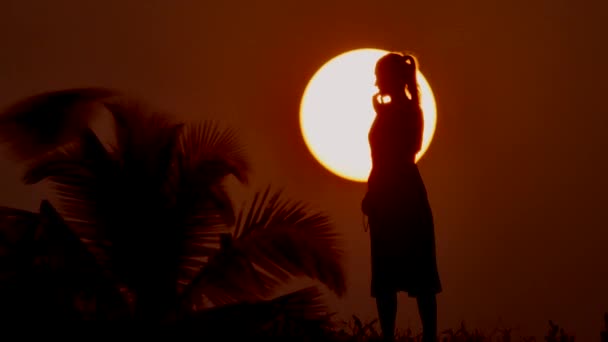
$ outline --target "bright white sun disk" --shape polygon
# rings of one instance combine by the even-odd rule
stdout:
[[[372,103],[372,97],[378,90],[375,85],[374,67],[377,61],[389,51],[374,49],[359,49],[342,54],[332,59],[320,68],[307,85],[300,105],[300,127],[307,146],[316,159],[326,168],[339,176],[354,181],[366,181],[371,170],[371,158],[368,140],[368,133],[375,116]],[[436,119],[436,109],[434,97],[430,87],[423,75],[419,71],[418,78],[421,94],[421,105],[424,115],[423,147],[416,157],[418,161],[429,147],[435,129]]]

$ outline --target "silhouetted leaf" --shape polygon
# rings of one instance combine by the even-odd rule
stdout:
[[[305,205],[299,202],[282,200],[280,191],[271,194],[270,187],[263,193],[257,193],[250,208],[241,212],[237,220],[239,224],[235,229],[238,234],[231,247],[222,250],[210,259],[208,264],[201,272],[191,286],[196,289],[195,293],[202,293],[212,301],[217,304],[265,297],[278,287],[294,277],[306,276],[320,281],[337,294],[342,295],[345,290],[345,280],[342,265],[342,251],[338,248],[339,238],[327,216],[321,213],[309,213]]]
[[[212,121],[206,121],[200,124],[182,126],[175,154],[175,161],[173,169],[169,177],[170,196],[174,199],[175,209],[175,218],[174,223],[184,229],[187,236],[185,250],[207,248],[204,253],[197,256],[209,256],[216,251],[218,234],[227,232],[229,227],[234,223],[234,215],[232,203],[223,183],[226,177],[232,175],[246,183],[249,169],[243,150],[233,131],[229,129],[223,129],[216,123]],[[194,267],[181,270],[180,283],[184,285],[191,282],[194,274],[199,270]]]
[[[248,183],[249,164],[245,156],[244,149],[236,135],[234,130],[226,128],[222,129],[218,123],[214,121],[207,120],[199,124],[187,125],[183,130],[180,141],[180,163],[182,171],[187,171],[190,176],[202,173],[208,179],[213,179],[222,178],[228,175],[233,175],[243,183]]]
[[[232,175],[242,182],[247,183],[248,179],[249,165],[244,155],[244,151],[234,132],[229,129],[221,129],[217,123],[212,121],[206,121],[200,124],[185,126],[182,130],[176,156],[176,167],[174,171],[173,184],[178,208],[183,206],[184,214],[195,220],[198,215],[198,211],[209,206],[220,213],[224,222],[229,225],[234,225],[234,219],[233,205],[223,185],[224,178]],[[194,220],[191,226],[199,226]]]
[[[104,204],[102,193],[112,189],[111,184],[118,171],[117,161],[107,152],[92,130],[86,129],[81,139],[66,145],[48,154],[43,158],[31,164],[23,177],[26,184],[36,183],[43,180],[49,180],[59,198],[61,211],[70,225],[71,229],[75,230],[79,237],[89,239],[92,250],[96,248],[96,255],[101,265],[109,258],[101,247],[107,245],[103,229],[103,223],[106,218],[103,212]]]
[[[36,231],[39,224],[39,219],[38,214],[25,210],[7,207],[0,207],[0,288],[4,288],[7,284],[15,279],[20,273],[27,272],[31,266],[33,255],[33,243]],[[5,292],[0,289],[0,293]]]
[[[40,285],[48,287],[50,291],[59,291],[55,293],[47,293],[51,297],[59,295],[57,294],[68,295],[63,299],[69,301],[65,305],[74,305],[74,299],[81,292],[98,298],[99,314],[124,314],[128,312],[127,302],[118,289],[120,285],[112,274],[101,268],[96,259],[82,242],[80,238],[74,233],[55,209],[48,201],[42,201],[40,208],[40,218],[41,230],[36,242],[37,246],[36,252],[38,256],[44,256],[48,267],[48,272],[53,275]]]
[[[288,335],[289,331],[280,330],[296,325],[303,329],[307,329],[306,322],[323,322],[328,321],[327,308],[321,299],[321,294],[317,287],[308,287],[270,300],[236,303],[204,310],[195,313],[184,321],[185,326],[195,327],[206,334],[220,334],[224,337],[229,336],[236,336],[271,335],[275,334]]]
[[[127,312],[126,303],[110,277],[97,264],[95,259],[81,241],[69,228],[48,201],[42,201],[39,213],[22,213],[31,224],[36,224],[21,240],[25,240],[17,246],[23,256],[20,261],[18,270],[15,277],[0,282],[3,297],[2,316],[9,312],[9,319],[27,319],[31,322],[47,322],[74,319],[80,317],[83,313],[77,303],[83,294],[90,297],[96,297],[99,301],[95,314],[97,317],[114,318]],[[11,228],[19,228],[16,223]]]
[[[12,156],[20,160],[29,160],[37,158],[54,149],[79,137],[84,129],[88,127],[93,117],[102,106],[96,107],[95,104],[102,100],[111,98],[120,95],[115,90],[102,88],[78,88],[46,92],[28,97],[11,105],[0,114],[0,142],[8,144]]]

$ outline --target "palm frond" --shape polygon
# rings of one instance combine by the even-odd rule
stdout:
[[[216,305],[225,305],[237,302],[250,302],[265,299],[275,288],[269,288],[268,283],[274,284],[271,278],[257,270],[246,255],[229,244],[224,243],[222,248],[211,257],[186,287],[180,301],[182,305],[199,304],[199,300],[203,295]],[[230,239],[230,234],[225,234]]]
[[[234,224],[234,217],[233,206],[223,186],[223,182],[226,177],[232,175],[245,184],[248,180],[249,164],[242,147],[233,130],[226,128],[222,129],[215,121],[206,121],[200,124],[186,125],[182,131],[176,155],[177,159],[175,173],[174,191],[179,205],[188,207],[191,212],[195,214],[197,205],[211,204],[219,210],[228,225]]]
[[[44,180],[48,180],[59,183],[62,176],[71,175],[75,172],[79,173],[86,169],[92,169],[101,167],[108,163],[112,158],[96,135],[91,129],[88,128],[83,130],[82,134],[76,139],[69,143],[60,147],[53,151],[48,153],[43,157],[30,163],[27,168],[22,178],[25,184],[34,184]]]
[[[228,175],[233,175],[243,183],[247,183],[248,179],[249,165],[247,158],[245,156],[244,149],[236,135],[234,130],[227,128],[221,128],[217,122],[209,120],[198,124],[187,125],[182,133],[180,141],[180,164],[184,170],[197,174],[203,172],[209,178],[222,178]]]
[[[327,216],[322,213],[311,213],[302,202],[283,200],[280,191],[272,192],[269,186],[263,193],[257,193],[250,208],[241,212],[237,220],[236,237],[229,247],[221,249],[200,272],[190,286],[190,290],[194,297],[203,294],[217,305],[242,300],[253,300],[266,297],[278,287],[295,277],[306,276],[321,282],[338,295],[345,293],[345,277],[342,264],[342,252],[339,246],[339,236],[335,231]]]
[[[130,210],[123,214],[122,222],[114,226],[110,240],[114,241],[118,258],[122,260],[125,268],[121,273],[129,277],[139,278],[137,287],[143,288],[154,274],[163,274],[163,280],[172,279],[177,291],[195,275],[203,264],[203,260],[216,251],[217,234],[227,228],[218,206],[212,206],[214,198],[224,198],[221,187],[219,194],[211,192],[219,186],[202,181],[204,174],[186,175],[181,167],[182,135],[186,129],[183,124],[170,121],[168,115],[156,112],[137,102],[117,102],[107,105],[115,120],[116,128],[116,142],[112,150],[120,164],[118,182],[124,186],[117,195],[128,197]],[[138,271],[126,271],[135,267],[139,264]],[[138,249],[131,249],[132,244],[140,245]]]
[[[169,200],[168,195],[169,178],[172,167],[175,162],[175,153],[179,143],[179,138],[183,125],[169,119],[169,115],[154,111],[140,102],[132,100],[124,100],[104,104],[111,112],[115,125],[116,141],[112,148],[112,152],[121,163],[126,176],[135,177],[141,182],[145,183],[157,193]]]
[[[183,323],[185,328],[195,328],[202,332],[216,334],[226,337],[228,335],[233,337],[237,335],[242,337],[258,335],[280,335],[284,336],[290,333],[284,329],[298,324],[300,329],[307,329],[306,323],[328,321],[328,309],[322,300],[322,295],[317,287],[312,286],[269,300],[236,303],[199,311],[186,318]]]
[[[80,136],[83,130],[87,128],[96,112],[95,103],[102,100],[118,96],[118,92],[112,89],[98,88],[76,88],[57,91],[52,91],[34,95],[17,102],[4,109],[0,115],[0,142],[7,144],[12,157],[21,161],[34,159]]]
[[[80,237],[90,242],[89,247],[95,251],[100,263],[114,258],[116,265],[121,265],[121,257],[116,258],[116,253],[125,257],[138,252],[121,247],[137,241],[137,236],[145,233],[138,225],[155,228],[159,222],[156,216],[148,220],[149,212],[166,214],[164,188],[178,129],[177,125],[169,125],[157,117],[143,118],[144,111],[117,97],[109,99],[115,92],[102,89],[78,89],[53,93],[31,101],[41,111],[56,111],[65,116],[65,126],[80,120],[84,127],[70,132],[71,143],[62,146],[59,150],[49,152],[31,165],[23,179],[28,183],[34,183],[44,179],[50,180],[60,198],[61,210]],[[95,100],[113,110],[114,117],[119,119],[117,126],[118,146],[108,153],[91,129],[85,126],[89,123],[84,116],[73,116],[81,113],[68,110],[80,103],[85,103],[87,99]]]
[[[123,99],[120,101],[114,101],[110,103],[105,103],[105,107],[109,110],[114,120],[116,137],[115,152],[120,154],[124,158],[128,159],[136,157],[142,159],[148,159],[147,161],[153,163],[159,162],[166,166],[171,156],[178,141],[177,138],[183,124],[172,121],[169,114],[158,112],[141,102],[131,99]],[[159,151],[166,152],[162,155],[158,155]]]
[[[9,245],[13,245],[26,238],[29,237],[33,238],[33,231],[38,223],[38,214],[30,211],[11,207],[0,206],[0,241],[1,241]]]
[[[80,238],[86,239],[91,250],[97,257],[100,264],[104,265],[108,258],[103,248],[108,243],[105,239],[103,227],[108,218],[107,213],[112,211],[111,202],[115,200],[107,197],[118,194],[111,192],[115,189],[113,181],[118,171],[117,161],[106,150],[92,130],[87,129],[80,139],[64,146],[48,154],[43,158],[30,164],[23,177],[25,184],[33,184],[45,180],[50,181],[53,189],[58,196],[61,212],[70,226]]]
[[[46,200],[41,202],[39,215],[41,228],[36,240],[38,245],[38,252],[46,255],[51,259],[56,260],[46,260],[51,268],[75,267],[82,268],[83,273],[89,273],[94,276],[101,272],[94,257],[88,251],[78,236],[74,234],[54,207]]]
[[[272,191],[270,186],[263,193],[259,192],[256,196],[258,203],[253,205],[249,208],[246,221],[241,219],[245,216],[245,211],[241,213],[239,221],[241,226],[234,229],[241,234],[236,235],[234,245],[236,249],[240,249],[255,265],[269,274],[279,281],[284,282],[290,277],[306,276],[320,281],[337,294],[342,295],[345,290],[345,277],[342,264],[343,252],[340,246],[341,239],[329,217],[321,212],[312,212],[304,202],[283,199],[282,191]]]
[[[47,201],[42,201],[40,208],[40,220],[41,230],[36,242],[37,246],[36,253],[38,257],[44,257],[44,265],[37,265],[48,269],[41,274],[49,274],[51,277],[43,282],[48,288],[46,292],[50,297],[60,295],[68,295],[66,305],[75,305],[74,299],[78,294],[83,293],[90,297],[96,297],[99,306],[97,315],[105,314],[110,316],[104,318],[116,318],[115,315],[126,315],[128,311],[128,301],[119,290],[119,284],[113,275],[99,265],[96,258],[82,241],[70,228],[55,208]]]
[[[7,207],[0,207],[0,288],[3,288],[21,274],[28,271],[31,267],[33,255],[33,243],[36,231],[39,224],[39,219],[38,214],[25,210]],[[0,294],[6,291],[0,290]]]
[[[0,304],[0,319],[6,323],[8,319],[20,320],[28,314],[23,309],[32,293],[23,284],[31,284],[30,279],[34,269],[35,251],[35,236],[39,223],[38,213],[7,207],[0,207]]]
[[[34,321],[52,321],[66,319],[82,319],[80,309],[75,301],[83,294],[91,298],[96,297],[99,303],[96,313],[97,317],[115,318],[126,313],[126,303],[110,278],[97,264],[95,259],[77,236],[70,230],[61,217],[48,201],[42,201],[39,213],[34,213],[3,208],[2,212],[10,219],[3,222],[3,231],[18,230],[23,223],[30,226],[25,234],[18,239],[19,243],[14,245],[13,258],[0,258],[5,266],[14,266],[14,276],[0,281],[3,305],[0,315],[10,314],[12,319]],[[21,258],[14,258],[19,253]]]
[[[59,198],[60,208],[70,227],[78,236],[87,242],[88,249],[95,255],[97,262],[136,293],[154,275],[152,270],[158,259],[175,253],[172,236],[162,237],[158,227],[168,228],[168,220],[160,202],[162,196],[149,180],[150,172],[133,158],[128,159],[111,151],[107,151],[91,130],[87,130],[81,139],[65,146],[37,163],[33,164],[26,174],[25,178],[27,182],[36,182],[42,179],[49,179]],[[158,277],[172,278],[165,269],[158,264]]]
[[[218,234],[228,232],[235,220],[233,205],[224,184],[226,177],[232,175],[243,182],[247,182],[247,175],[249,168],[243,149],[234,132],[212,121],[206,121],[200,124],[183,125],[175,153],[175,161],[170,178],[170,197],[174,199],[175,217],[173,223],[185,231],[183,259],[179,282],[183,286],[187,285],[205,264],[200,257],[207,259],[217,251]]]

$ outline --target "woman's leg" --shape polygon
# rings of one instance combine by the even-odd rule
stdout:
[[[397,293],[395,292],[387,291],[376,295],[376,301],[378,313],[380,324],[385,341],[394,341],[395,328],[395,324],[397,311]]]
[[[422,295],[417,297],[418,309],[422,324],[423,330],[423,342],[436,342],[437,338],[437,311],[436,294],[430,294],[428,295]]]

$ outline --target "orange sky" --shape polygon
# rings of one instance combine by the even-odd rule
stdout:
[[[324,170],[309,154],[298,129],[298,102],[309,78],[325,61],[346,50],[367,47],[413,51],[419,58],[422,70],[433,87],[438,104],[438,124],[433,143],[420,164],[435,216],[439,267],[445,291],[439,296],[439,325],[456,327],[462,318],[472,326],[488,329],[500,324],[521,329],[522,333],[541,334],[551,318],[576,334],[581,341],[598,339],[603,312],[608,311],[607,200],[608,189],[605,133],[608,128],[608,115],[605,103],[608,53],[605,36],[608,31],[608,3],[600,1],[511,1],[501,5],[492,1],[320,1],[293,2],[281,1],[171,1],[147,0],[77,1],[4,0],[0,5],[0,105],[36,92],[85,85],[107,86],[121,89],[186,119],[220,118],[240,130],[255,168],[253,188],[269,183],[285,187],[289,194],[328,212],[344,234],[348,257],[349,295],[336,306],[345,316],[355,312],[370,318],[376,311],[369,294],[369,252],[367,234],[363,232],[359,207],[366,185],[342,180]],[[0,204],[35,209],[41,195],[17,184],[17,169],[1,160]],[[399,324],[419,324],[414,301],[404,299],[400,305]]]

